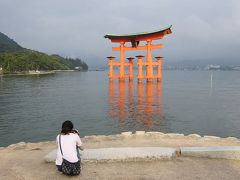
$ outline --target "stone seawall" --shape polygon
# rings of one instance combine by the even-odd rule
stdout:
[[[240,146],[240,139],[233,137],[225,137],[225,138],[214,136],[210,136],[208,135],[202,136],[198,134],[190,134],[186,135],[177,133],[166,133],[151,131],[153,132],[137,131],[135,132],[122,132],[121,134],[109,135],[94,135],[81,137],[82,140],[86,147],[92,148],[115,147],[122,147],[135,146],[133,145],[140,146],[138,145],[145,146],[160,146],[171,147],[188,146],[192,147],[201,146]],[[20,148],[24,148],[30,146],[45,144],[47,145],[51,144],[51,145],[55,144],[55,141],[45,141],[43,142],[31,143],[21,142],[4,147],[0,147],[0,149],[9,148],[9,149]]]

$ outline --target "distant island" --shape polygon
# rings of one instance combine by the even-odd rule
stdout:
[[[45,72],[56,70],[73,70],[86,71],[88,70],[88,66],[85,62],[78,58],[74,59],[75,58],[65,58],[60,56],[56,54],[52,55],[48,55],[44,53],[32,50],[21,47],[18,43],[11,39],[6,35],[0,32],[0,74],[20,74],[18,73],[34,74],[42,71]]]

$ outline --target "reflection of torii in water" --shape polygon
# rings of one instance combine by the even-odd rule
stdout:
[[[120,81],[119,84],[113,81],[109,81],[109,97],[108,101],[109,105],[109,116],[112,118],[116,118],[122,121],[127,120],[125,119],[137,120],[141,122],[145,125],[150,126],[155,123],[153,117],[157,118],[162,116],[161,103],[161,82],[155,82],[157,83],[149,82],[145,84],[138,83],[137,88],[137,96],[133,96],[133,84],[131,81],[129,82]]]
[[[146,77],[147,81],[153,81],[151,80],[155,78],[159,81],[161,80],[161,68],[162,62],[161,57],[156,57],[156,62],[152,62],[151,51],[151,50],[156,49],[162,48],[162,44],[152,44],[152,41],[161,39],[165,36],[164,35],[172,33],[171,29],[171,25],[170,27],[158,31],[143,33],[134,34],[120,35],[108,34],[103,37],[110,39],[112,43],[118,43],[121,45],[118,47],[113,47],[112,50],[115,51],[120,51],[120,61],[115,63],[114,58],[116,57],[108,57],[109,73],[109,79],[111,80],[114,78],[119,78],[119,80],[123,80],[128,77],[131,81],[133,76],[132,72],[133,60],[135,58],[127,58],[129,62],[125,62],[124,53],[125,51],[140,50],[146,50],[146,61],[142,61],[144,56],[136,56],[138,60],[138,82],[142,82],[142,79]],[[119,73],[120,74],[116,75],[113,73],[113,66],[118,66],[119,68]],[[158,71],[157,75],[153,74],[153,66],[157,66]],[[146,65],[146,74],[145,77],[142,73],[142,67]],[[125,74],[124,70],[127,65],[129,70],[128,74]],[[131,47],[124,46],[126,42],[131,42]],[[140,45],[141,40],[146,42],[146,44],[144,45]]]

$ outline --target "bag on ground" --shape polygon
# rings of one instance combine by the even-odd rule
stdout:
[[[80,162],[80,161],[73,163],[70,162],[64,159],[63,158],[62,167],[62,173],[66,175],[72,175],[70,176],[79,175],[81,171]]]

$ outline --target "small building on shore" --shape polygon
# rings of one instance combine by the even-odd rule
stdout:
[[[84,69],[82,67],[78,66],[73,68],[75,69],[74,70],[78,71],[82,71]]]
[[[209,64],[211,65],[208,65],[203,69],[208,70],[220,70],[221,66],[219,65],[215,65]]]
[[[233,67],[232,70],[235,70],[240,71],[240,66],[235,66],[237,67]]]

